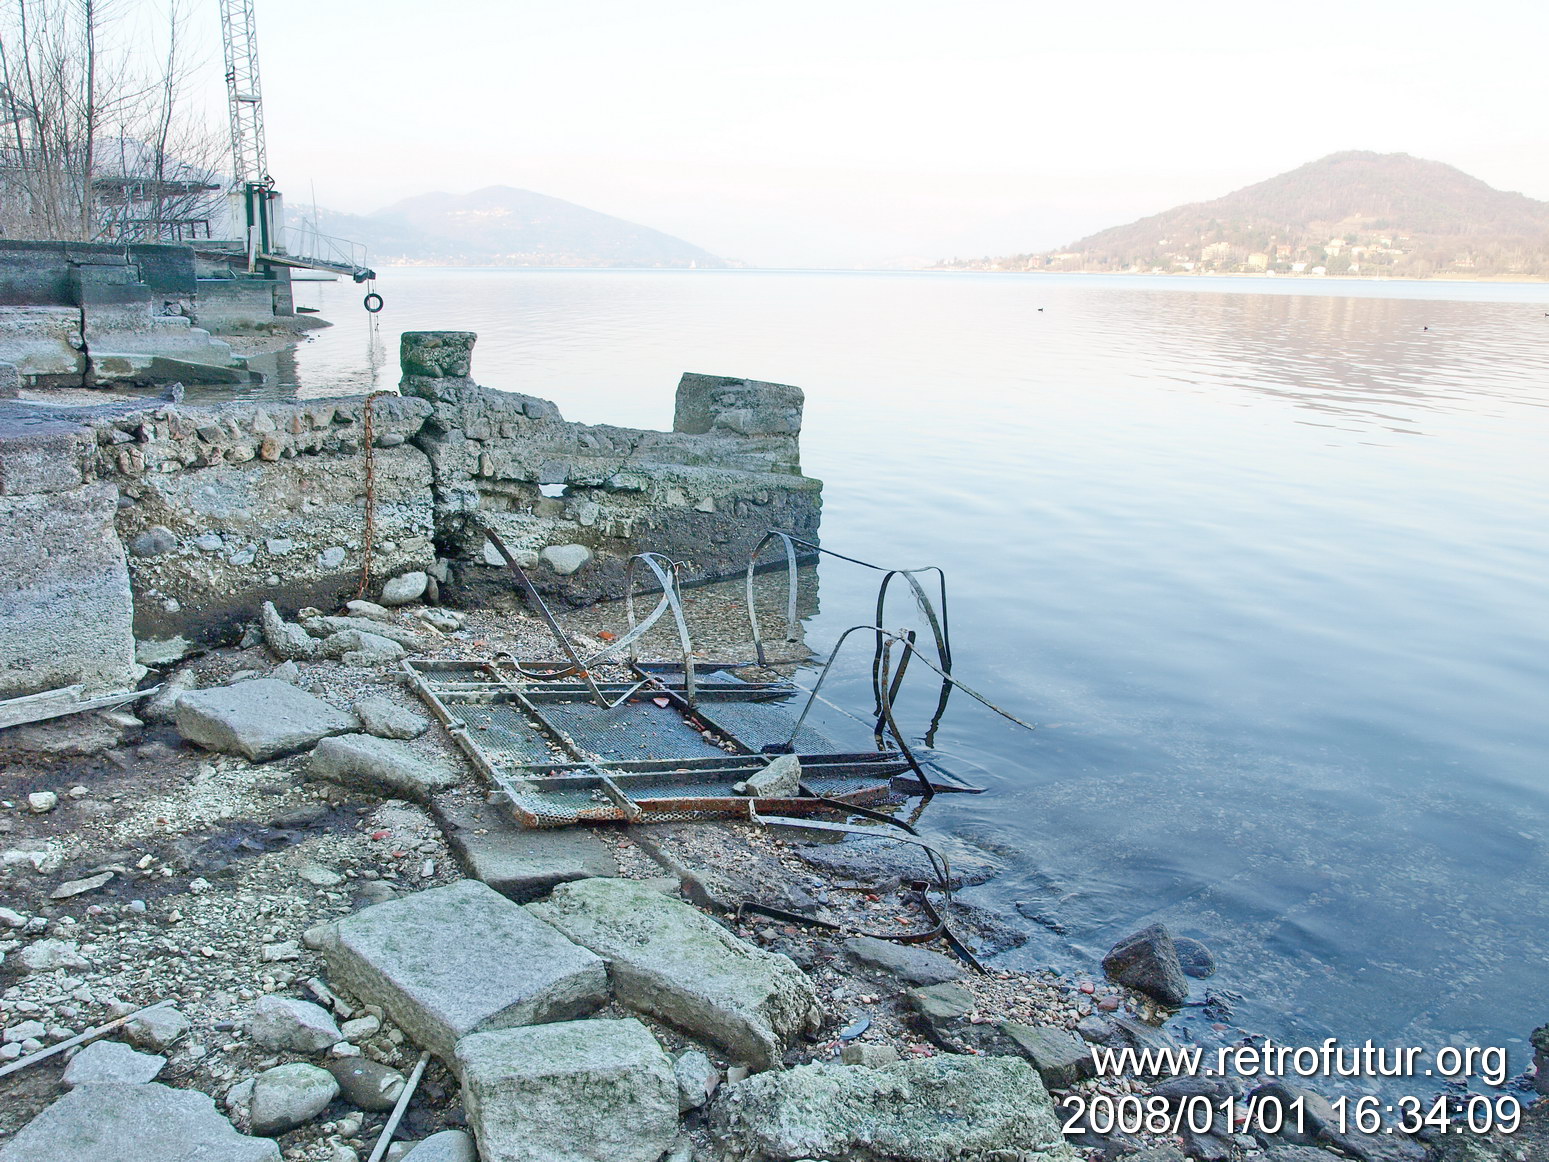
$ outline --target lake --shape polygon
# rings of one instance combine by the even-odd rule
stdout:
[[[304,395],[393,385],[398,331],[436,328],[476,330],[475,379],[556,400],[567,419],[670,427],[676,377],[687,370],[795,383],[807,391],[803,470],[826,481],[823,542],[835,550],[887,565],[941,564],[951,579],[956,672],[1040,729],[1029,735],[961,700],[939,738],[941,760],[989,786],[987,795],[938,797],[927,818],[996,852],[1008,868],[970,898],[1027,915],[1032,939],[1004,963],[1090,971],[1115,939],[1153,920],[1208,942],[1222,966],[1208,988],[1242,994],[1228,1023],[1286,1040],[1510,1046],[1520,1069],[1528,1030],[1549,1020],[1549,454],[1549,285],[1019,275],[385,269],[377,343],[351,284],[300,287],[336,324],[297,351],[295,376]],[[822,648],[847,625],[869,619],[870,575],[827,561],[809,641]],[[1184,1021],[1201,1040],[1225,1033]]]

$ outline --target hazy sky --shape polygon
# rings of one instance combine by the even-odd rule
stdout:
[[[365,213],[417,193],[505,184],[528,188],[665,230],[720,254],[762,265],[836,266],[1041,249],[1184,202],[1207,199],[1341,149],[1399,151],[1448,162],[1498,187],[1549,200],[1549,106],[1543,53],[1549,42],[1549,5],[1541,0],[1257,3],[1208,0],[1091,3],[793,0],[783,3],[580,0],[256,0],[271,171],[289,198]],[[194,0],[188,35],[206,49],[209,114],[224,119],[216,0]]]

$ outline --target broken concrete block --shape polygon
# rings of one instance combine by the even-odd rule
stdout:
[[[559,885],[547,901],[528,905],[527,910],[608,960],[616,998],[629,1007],[671,1023],[722,1048],[734,1059],[759,1070],[777,1067],[789,1041],[803,1030],[815,1027],[822,1015],[812,984],[790,958],[753,947],[692,907],[630,880],[588,879]]]
[[[342,660],[346,665],[361,666],[385,664],[402,659],[407,653],[405,647],[384,635],[359,629],[349,629],[333,633],[321,643],[321,653],[324,657]]]
[[[1067,1088],[1094,1074],[1095,1070],[1090,1050],[1078,1036],[1061,1027],[1045,1026],[1029,1026],[1007,1023],[1000,1026],[1001,1030],[1036,1069],[1046,1086],[1053,1088]]]
[[[309,660],[317,656],[320,643],[299,625],[284,621],[272,602],[266,601],[261,606],[260,621],[265,643],[273,654],[281,660]]]
[[[542,558],[558,575],[565,576],[575,573],[592,559],[593,553],[589,548],[583,545],[571,543],[546,547],[540,553]]]
[[[354,704],[354,711],[370,734],[383,738],[406,740],[417,737],[429,729],[429,720],[382,695],[368,695],[357,699]]]
[[[608,1000],[606,963],[482,883],[463,881],[368,907],[337,922],[323,949],[333,983],[367,1002],[379,1004],[415,1042],[451,1063],[457,1039],[471,1032],[573,1018],[591,1011]]]
[[[0,1162],[81,1162],[86,1159],[111,1159],[115,1162],[180,1162],[197,1158],[201,1162],[281,1162],[281,1151],[275,1142],[241,1134],[216,1110],[212,1098],[198,1091],[173,1089],[158,1083],[140,1084],[97,1084],[81,1086],[45,1109],[0,1149]]]
[[[366,734],[347,734],[322,740],[309,758],[309,773],[315,777],[393,797],[424,801],[434,791],[446,788],[457,781],[456,773],[444,765],[423,758],[400,743]]]
[[[269,678],[257,678],[232,686],[186,692],[179,698],[174,716],[181,735],[206,749],[242,755],[255,762],[310,748],[323,738],[359,729],[359,722],[347,714],[285,682]]]
[[[677,1135],[679,1108],[678,1086],[669,1059],[648,1029],[638,1021],[597,1019],[470,1034],[457,1044],[457,1071],[461,1079],[463,1100],[482,1162],[656,1162]]]
[[[860,964],[886,972],[911,985],[933,985],[961,979],[968,973],[962,964],[940,953],[910,945],[866,936],[848,939],[843,946],[851,958]]]
[[[802,770],[798,757],[793,754],[777,756],[762,770],[734,787],[735,793],[762,798],[793,798],[799,795]]]
[[[581,829],[536,829],[519,826],[488,807],[472,807],[446,812],[448,839],[465,872],[520,904],[544,896],[558,884],[591,877],[617,877],[617,864],[609,848],[591,832]]]
[[[391,579],[385,583],[381,595],[380,606],[401,606],[418,599],[424,594],[428,581],[427,573],[421,571],[413,571]]]
[[[732,1158],[819,1158],[845,1162],[884,1158],[901,1162],[940,1162],[944,1159],[1035,1157],[1041,1162],[1076,1162],[1078,1156],[1065,1142],[1049,1095],[1031,1067],[1016,1058],[945,1055],[872,1069],[820,1063],[756,1075],[732,1086],[715,1105],[712,1127]]]
[[[68,1088],[89,1084],[121,1083],[126,1084],[142,1084],[152,1082],[168,1061],[164,1056],[139,1053],[122,1042],[102,1040],[87,1045],[72,1058],[64,1071],[62,1082]]]
[[[250,1035],[256,1043],[266,1048],[308,1053],[321,1052],[344,1039],[331,1014],[316,1004],[294,998],[270,994],[259,997],[255,1004],[249,1026]]]

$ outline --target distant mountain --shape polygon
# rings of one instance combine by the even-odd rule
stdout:
[[[371,262],[382,264],[398,261],[458,265],[717,268],[731,265],[725,260],[676,237],[557,198],[513,187],[497,186],[462,195],[435,193],[410,198],[367,216],[317,209],[315,226],[320,232],[367,245]],[[292,226],[313,219],[313,208],[292,204],[287,211]]]
[[[1401,154],[1343,151],[1209,202],[1186,205],[1084,238],[1059,251],[940,264],[945,267],[973,269],[1223,273],[1354,274],[1400,277],[1459,276],[1549,277],[1549,203],[1498,190],[1450,166]]]

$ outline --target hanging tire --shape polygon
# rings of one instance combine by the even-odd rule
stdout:
[[[363,304],[366,311],[374,314],[380,312],[383,307],[383,300],[381,295],[375,292],[371,292],[364,296]]]

